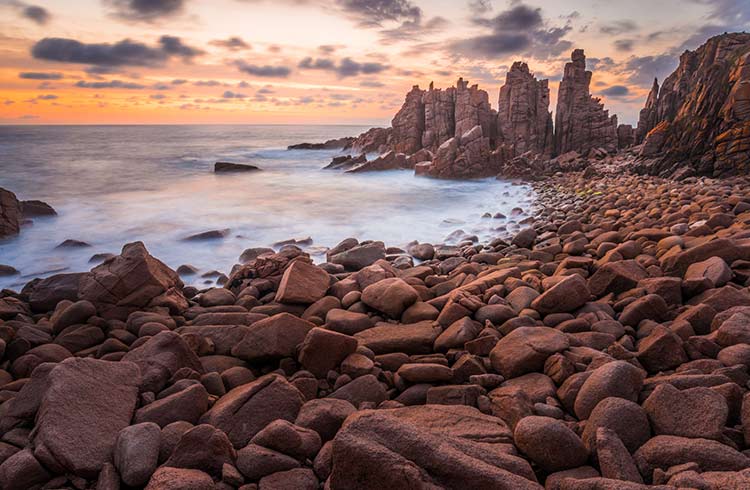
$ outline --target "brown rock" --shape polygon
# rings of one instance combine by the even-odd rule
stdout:
[[[361,300],[370,307],[387,315],[396,319],[400,318],[405,309],[412,305],[419,299],[419,295],[416,290],[403,280],[398,278],[388,278],[380,281],[365,288],[362,294]]]
[[[597,457],[602,474],[602,477],[616,480],[633,482],[642,484],[643,480],[628,450],[615,432],[605,428],[599,428],[596,432],[596,439]]]
[[[543,315],[554,313],[565,313],[573,311],[581,307],[590,299],[591,293],[585,279],[576,274],[574,274],[563,279],[546,291],[532,302],[531,307]]]
[[[18,234],[20,230],[20,221],[22,216],[21,211],[21,206],[14,193],[4,188],[0,188],[0,238]]]
[[[301,344],[315,325],[288,313],[279,313],[269,318],[256,322],[249,327],[242,341],[232,349],[232,355],[250,362],[262,362],[295,356],[297,346]]]
[[[739,471],[750,466],[750,460],[744,455],[731,447],[712,440],[704,439],[696,439],[665,435],[661,435],[648,440],[633,456],[642,475],[651,475],[656,467],[665,470],[671,467],[687,463],[696,463],[702,471]]]
[[[424,354],[431,353],[435,341],[441,332],[440,326],[435,326],[431,320],[408,325],[379,324],[374,327],[353,335],[360,343],[371,350],[376,354],[384,354],[400,352],[408,354]]]
[[[643,371],[625,361],[614,361],[605,364],[597,369],[585,380],[578,393],[575,400],[575,412],[578,418],[582,420],[587,419],[600,401],[610,397],[622,398],[632,401],[637,401],[646,375]]]
[[[519,449],[543,469],[548,472],[553,472],[578,467],[584,465],[588,459],[588,452],[579,437],[561,421],[548,417],[530,416],[522,419],[516,426],[514,432],[514,440]]]
[[[496,345],[490,354],[490,358],[493,368],[507,378],[513,378],[531,372],[542,371],[545,362],[550,355],[564,350],[569,347],[568,338],[560,331],[546,327],[520,327],[502,338]]]
[[[154,472],[145,490],[213,490],[215,485],[211,477],[207,474],[199,470],[165,467],[161,467]]]
[[[648,398],[643,404],[655,433],[685,437],[721,440],[729,412],[726,400],[721,394],[709,388],[697,387],[684,390],[679,390],[671,385],[666,383],[657,386]]]
[[[324,297],[328,289],[330,280],[327,272],[316,266],[300,260],[296,260],[284,272],[276,294],[275,301],[282,303],[294,303],[311,304]]]
[[[330,370],[336,369],[343,360],[350,354],[356,351],[358,343],[354,337],[327,330],[320,328],[314,328],[309,331],[300,348],[299,355],[299,362],[304,368],[320,378],[324,378]]]

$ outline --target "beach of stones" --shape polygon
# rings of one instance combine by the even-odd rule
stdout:
[[[679,182],[619,173],[556,174],[535,184],[538,200],[533,222],[510,238],[486,244],[468,243],[449,251],[425,243],[402,250],[350,238],[327,252],[327,262],[317,265],[297,246],[249,251],[224,286],[202,290],[184,286],[179,276],[135,242],[87,273],[67,273],[29,282],[20,292],[0,292],[0,488],[7,489],[346,489],[419,488],[556,489],[750,489],[750,289],[750,198],[747,180],[694,178]]]

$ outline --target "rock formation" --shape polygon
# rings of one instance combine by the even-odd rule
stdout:
[[[624,149],[632,146],[635,144],[636,132],[632,125],[626,124],[620,124],[617,128],[617,135],[618,149]]]
[[[750,33],[732,33],[713,37],[697,50],[683,52],[678,68],[665,80],[656,97],[656,83],[640,116],[638,135],[645,140],[641,155],[645,159],[638,168],[642,171],[655,174],[671,175],[680,168],[687,166],[686,172],[716,176],[747,173],[750,169]]]
[[[0,238],[18,234],[20,229],[21,210],[21,206],[14,193],[6,189],[0,188]]]
[[[422,148],[422,136],[425,126],[425,111],[422,99],[425,92],[415,85],[412,90],[407,94],[406,99],[402,107],[394,117],[392,121],[393,133],[391,137],[391,147],[397,153],[413,154]]]
[[[542,155],[551,156],[553,149],[553,126],[552,117],[549,111],[550,92],[547,80],[537,80],[530,72],[527,64],[522,62],[515,62],[507,74],[505,84],[500,90],[497,121],[498,135],[497,134],[498,146],[507,145],[511,148],[510,153],[514,158],[529,151]]]
[[[659,86],[658,79],[655,78],[651,89],[647,98],[645,106],[640,112],[635,138],[635,144],[641,144],[647,135],[658,123],[658,113],[657,104],[660,87]]]
[[[422,100],[424,106],[425,116],[425,125],[424,132],[422,136],[422,147],[434,152],[446,141],[451,138],[456,134],[455,120],[456,88],[449,88],[445,90],[439,89],[435,89],[433,84],[431,83],[428,91],[424,93]]]
[[[572,52],[572,61],[565,65],[564,74],[559,89],[557,107],[555,118],[555,153],[559,155],[572,151],[585,155],[592,149],[602,148],[608,152],[615,153],[618,147],[617,132],[617,116],[610,117],[599,98],[592,97],[589,91],[592,73],[586,70],[586,58],[583,50],[578,49]]]

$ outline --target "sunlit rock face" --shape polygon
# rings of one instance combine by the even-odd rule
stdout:
[[[682,173],[706,174],[715,176],[745,174],[750,170],[750,33],[732,33],[713,37],[695,51],[687,51],[681,56],[678,69],[663,81],[661,88],[655,83],[640,117],[637,134],[637,138],[644,143],[641,155],[644,159],[639,166],[642,171],[654,174],[669,175],[680,169]]]

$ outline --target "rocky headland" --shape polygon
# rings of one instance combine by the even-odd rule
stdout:
[[[596,490],[750,489],[750,182],[741,168],[725,166],[740,161],[748,119],[745,45],[741,34],[715,38],[682,62],[714,60],[705,74],[719,89],[689,85],[704,83],[694,69],[677,69],[691,80],[669,81],[652,93],[637,130],[619,125],[589,93],[584,54],[576,50],[567,66],[555,125],[548,110],[549,89],[521,63],[513,64],[495,113],[485,92],[462,81],[448,90],[413,88],[390,129],[374,129],[347,144],[360,151],[382,153],[380,160],[352,165],[388,168],[386,157],[436,178],[535,174],[536,206],[520,231],[482,244],[471,236],[455,246],[414,242],[403,249],[350,237],[327,251],[325,263],[314,264],[299,242],[245,251],[222,287],[202,289],[184,285],[179,276],[136,241],[86,273],[65,273],[31,281],[19,291],[2,290],[0,299],[0,489],[75,488],[219,489],[223,490],[437,488]],[[3,229],[16,233],[22,209],[14,196],[0,192]],[[689,125],[691,108],[708,102],[721,111]],[[698,142],[689,158],[677,158],[675,140]],[[680,97],[673,100],[663,86],[681,87]],[[659,153],[648,154],[661,133]],[[659,108],[680,106],[673,116]]]

